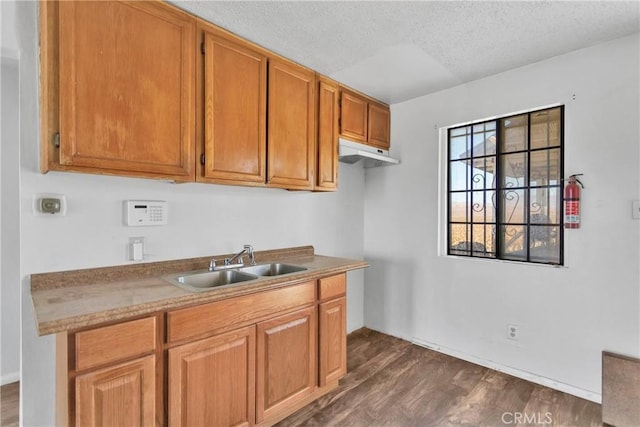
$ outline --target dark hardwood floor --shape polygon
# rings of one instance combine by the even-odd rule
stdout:
[[[348,373],[337,389],[308,405],[281,422],[278,426],[413,426],[419,427],[447,426],[602,426],[600,405],[409,343],[365,328],[348,335]]]
[[[19,425],[19,382],[8,384],[0,387],[0,426],[5,427],[14,427]]]

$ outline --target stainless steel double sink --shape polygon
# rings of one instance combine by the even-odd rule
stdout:
[[[277,263],[271,263],[258,265],[242,267],[231,269],[195,271],[174,276],[165,277],[166,280],[173,284],[194,292],[201,292],[220,287],[229,286],[240,283],[259,279],[261,277],[285,275],[308,270],[308,268],[289,264]]]

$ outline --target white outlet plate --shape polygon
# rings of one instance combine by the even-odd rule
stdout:
[[[511,340],[518,341],[519,339],[520,333],[520,329],[518,325],[511,324],[507,324],[507,338]]]
[[[632,219],[636,219],[636,220],[640,219],[640,200],[634,200],[632,203]]]

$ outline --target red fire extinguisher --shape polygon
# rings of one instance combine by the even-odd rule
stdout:
[[[580,227],[580,187],[584,188],[584,184],[576,177],[583,174],[575,174],[570,176],[567,184],[564,190],[564,227],[568,229],[575,229]]]

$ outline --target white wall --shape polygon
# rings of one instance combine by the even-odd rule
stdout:
[[[0,248],[0,288],[1,316],[0,353],[1,383],[5,384],[19,380],[20,350],[20,291],[19,268],[19,178],[18,173],[19,153],[19,99],[18,95],[19,85],[19,61],[12,58],[2,57],[0,69],[1,77],[0,81],[2,97],[1,112],[1,161],[0,172],[1,211],[0,228],[2,238]]]
[[[21,94],[22,98],[21,147],[21,226],[22,328],[22,419],[25,426],[50,425],[54,420],[54,336],[37,337],[29,293],[28,274],[41,272],[122,264],[126,264],[126,245],[130,236],[145,236],[147,260],[154,261],[201,256],[238,250],[247,242],[257,250],[312,244],[319,254],[357,258],[363,258],[363,241],[364,171],[358,166],[340,166],[340,191],[333,193],[289,192],[284,190],[234,187],[190,183],[178,184],[149,180],[66,173],[51,173],[43,175],[38,172],[38,100],[36,54],[36,8],[34,3],[17,3],[22,49]],[[169,204],[169,224],[163,227],[129,228],[122,225],[122,200],[139,199],[167,200]],[[64,193],[69,201],[67,217],[35,217],[31,211],[32,196],[42,192]],[[352,330],[363,326],[363,285],[364,273],[360,271],[348,274],[348,329]]]
[[[18,207],[19,195],[18,175],[19,127],[19,53],[15,25],[15,1],[0,2],[1,19],[0,80],[1,105],[0,116],[0,138],[2,142],[0,149],[0,219],[0,233],[1,237],[0,258],[0,385],[19,380],[20,360],[20,309],[19,264],[19,211]]]
[[[369,327],[426,344],[461,357],[511,372],[598,401],[600,392],[601,350],[608,350],[636,357],[640,356],[640,222],[631,218],[631,200],[640,199],[639,170],[639,45],[638,34],[558,57],[392,106],[392,153],[403,160],[400,166],[366,171],[365,224],[365,256],[373,266],[365,272],[365,324]],[[565,103],[565,172],[582,174],[586,188],[582,194],[583,228],[565,232],[565,267],[559,268],[438,256],[439,220],[439,127],[505,114],[554,103]],[[519,342],[506,340],[506,324],[519,324],[522,336]],[[375,231],[383,229],[391,232],[382,234]]]

